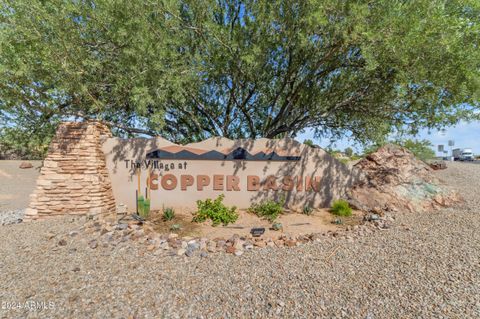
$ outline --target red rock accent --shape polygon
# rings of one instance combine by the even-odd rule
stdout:
[[[43,219],[64,215],[94,215],[115,213],[115,201],[107,168],[104,154],[101,148],[102,138],[111,137],[111,133],[107,126],[98,122],[68,122],[60,124],[56,134],[50,145],[47,157],[43,163],[34,193],[30,197],[30,204],[26,212],[25,221]]]
[[[415,157],[413,153],[404,148],[395,145],[387,144],[357,163],[355,167],[363,173],[366,178],[355,185],[348,191],[347,198],[352,206],[361,210],[381,214],[385,211],[427,211],[442,207],[452,206],[463,201],[462,197],[458,193],[448,190],[433,173],[432,169],[425,163]]]

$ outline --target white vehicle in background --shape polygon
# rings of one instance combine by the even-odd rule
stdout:
[[[455,161],[473,161],[474,159],[474,155],[471,148],[466,148],[464,149],[454,149],[452,152],[453,157]]]

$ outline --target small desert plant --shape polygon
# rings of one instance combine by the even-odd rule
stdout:
[[[280,201],[268,200],[264,201],[260,203],[253,203],[247,212],[252,213],[258,216],[266,219],[271,222],[274,222],[277,217],[283,212],[283,208],[285,201],[284,197]]]
[[[347,217],[352,215],[352,210],[347,201],[342,199],[341,199],[334,201],[330,210],[330,212],[336,215],[341,216],[347,216]]]
[[[181,228],[182,227],[178,224],[174,224],[170,226],[170,231],[179,231]]]
[[[310,216],[313,212],[313,208],[311,206],[307,205],[303,207],[302,213],[308,216]]]
[[[234,223],[238,218],[235,206],[231,207],[226,207],[223,203],[224,195],[222,194],[214,200],[210,199],[203,200],[198,200],[197,203],[198,210],[194,215],[193,222],[203,222],[208,219],[212,220],[212,226],[216,226],[220,224],[227,225],[230,223]]]
[[[150,199],[146,198],[142,197],[144,196],[139,196],[137,200],[138,210],[138,215],[144,219],[147,219],[150,213]]]
[[[343,220],[340,218],[335,218],[334,222],[333,220],[332,223],[332,224],[341,225],[343,224]]]
[[[272,224],[272,229],[276,231],[279,231],[283,229],[283,225],[281,223],[277,222]]]
[[[163,209],[163,219],[164,221],[168,221],[172,220],[175,216],[175,212],[173,208],[168,207]]]

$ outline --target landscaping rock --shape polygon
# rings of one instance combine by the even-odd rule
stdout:
[[[267,245],[265,241],[261,240],[260,241],[256,241],[254,244],[254,246],[256,246],[260,248],[266,247]]]
[[[33,168],[33,164],[29,162],[22,162],[19,166],[20,169],[28,169]]]
[[[378,214],[390,211],[428,211],[440,207],[448,207],[463,200],[458,193],[449,190],[433,175],[432,170],[427,164],[419,160],[408,149],[389,144],[382,147],[353,166],[362,173],[363,178],[347,192],[347,196],[349,203],[356,208],[364,211],[368,211]]]
[[[294,240],[287,240],[284,242],[285,246],[289,247],[293,247],[297,245],[297,242]]]
[[[226,241],[222,240],[218,240],[217,242],[216,240],[216,247],[219,249],[221,249],[225,247],[226,245]]]
[[[18,210],[1,211],[0,214],[0,225],[4,225],[17,224],[22,222],[25,214],[25,209],[20,209]]]
[[[98,247],[98,243],[97,240],[91,240],[88,245],[90,245],[88,246],[92,249],[94,249]]]
[[[226,253],[234,254],[236,251],[235,247],[231,246],[230,246],[228,247],[227,247],[225,251],[226,251]]]
[[[192,257],[193,256],[195,251],[193,249],[189,248],[188,247],[185,251],[185,255],[189,257]]]
[[[128,224],[122,223],[118,224],[117,223],[116,229],[119,230],[124,230],[128,228]]]
[[[188,242],[187,248],[193,251],[201,249],[200,248],[200,244],[198,242],[194,241],[189,241],[191,242]]]
[[[214,252],[216,251],[217,243],[214,241],[209,241],[207,244],[207,248],[206,248],[208,252]]]
[[[165,241],[165,242],[160,243],[159,248],[163,250],[169,250],[170,248],[169,243]]]
[[[439,161],[431,163],[428,165],[434,170],[442,170],[447,168],[447,166],[445,162],[443,161],[439,162]]]

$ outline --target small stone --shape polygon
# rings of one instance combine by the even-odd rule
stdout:
[[[256,246],[261,248],[266,247],[267,243],[266,245],[265,241],[257,241],[253,244]]]
[[[177,251],[177,256],[181,256],[185,255],[186,251],[185,249],[181,248]]]
[[[33,168],[33,164],[29,162],[22,162],[19,166],[20,169],[26,169]]]
[[[207,249],[207,242],[205,241],[200,241],[199,245],[199,249],[203,251]]]
[[[285,246],[289,247],[293,247],[296,246],[297,242],[293,240],[287,240],[284,242]]]
[[[246,246],[245,244],[245,249],[247,250],[251,250],[255,247],[251,244],[247,244]]]
[[[172,233],[171,232],[168,236],[168,239],[174,239],[178,238],[178,234]]]
[[[181,248],[182,244],[182,242],[178,240],[172,239],[170,239],[166,242],[168,242],[169,246],[175,249],[180,248]]]
[[[225,251],[227,252],[225,253],[229,253],[234,254],[236,251],[235,247],[231,246],[227,247]]]
[[[240,236],[238,234],[234,234],[232,237],[229,237],[231,238],[226,241],[233,243],[240,239]]]
[[[74,270],[71,271],[75,272],[79,272],[80,270],[80,269],[78,266],[72,269]]]
[[[237,256],[241,256],[244,252],[241,250],[237,250],[233,253]]]
[[[65,239],[61,239],[58,243],[58,246],[66,246],[67,245],[67,241]]]
[[[120,223],[122,224],[118,224],[116,227],[116,230],[124,230],[128,228],[128,224]]]
[[[200,244],[198,242],[194,241],[190,241],[190,243],[189,241],[187,247],[193,251],[201,249],[200,248]]]
[[[147,251],[151,251],[150,252],[154,250],[155,250],[156,246],[155,248],[155,245],[151,245],[147,246]]]
[[[50,232],[48,233],[47,234],[47,239],[50,240],[56,236],[56,234]]]
[[[283,247],[284,245],[284,241],[282,240],[275,240],[274,242],[277,247]]]
[[[201,251],[200,257],[204,258],[208,257],[208,253],[203,251],[202,253]]]
[[[140,229],[142,227],[136,224],[129,224],[128,227],[128,229],[135,231]]]
[[[207,247],[208,248],[206,248],[208,252],[214,252],[216,251],[216,247],[217,243],[213,241],[209,241],[211,242],[208,242]]]
[[[235,247],[235,249],[239,250],[243,248],[244,241],[239,239],[237,240],[233,243],[233,247]]]
[[[189,248],[187,248],[185,252],[185,255],[189,257],[192,257],[194,254],[194,250],[193,250]]]
[[[132,236],[134,238],[132,239],[137,239],[142,238],[145,234],[144,230],[143,229],[139,229],[135,231]]]
[[[160,249],[167,250],[171,247],[169,246],[168,242],[164,242],[160,244]]]
[[[227,243],[223,240],[218,240],[216,243],[216,247],[219,248],[223,248],[226,244]]]
[[[98,243],[97,240],[91,240],[88,245],[90,245],[88,246],[92,249],[94,249],[98,247]]]
[[[71,237],[74,237],[78,235],[80,233],[77,231],[70,231],[68,235]]]

